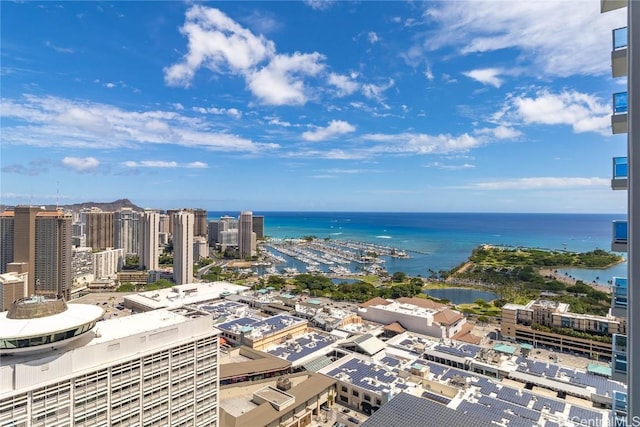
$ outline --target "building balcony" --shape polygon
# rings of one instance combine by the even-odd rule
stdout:
[[[628,282],[626,277],[613,277],[613,287],[611,309],[611,314],[616,317],[626,317],[627,310],[628,304],[628,291],[627,282]]]
[[[614,190],[626,190],[628,183],[628,161],[627,157],[613,157],[613,170],[611,184],[611,188]]]
[[[601,0],[601,13],[605,13],[611,11],[621,8],[626,7],[627,5],[627,0]]]
[[[627,371],[627,335],[613,334],[612,359],[612,379],[619,381],[626,381]]]
[[[628,103],[628,99],[627,92],[621,92],[613,94],[613,113],[611,117],[612,129],[613,134],[627,133],[628,125],[627,121]]]
[[[627,252],[628,225],[627,221],[621,221],[617,220],[612,222],[613,230],[612,243],[611,250],[614,252]]]
[[[611,57],[612,77],[621,77],[627,75],[627,45],[628,41],[627,36],[628,35],[627,26],[613,30],[612,38],[613,42]]]
[[[612,407],[616,414],[617,415],[626,415],[628,410],[627,405],[627,393],[620,391],[613,391],[613,398]]]

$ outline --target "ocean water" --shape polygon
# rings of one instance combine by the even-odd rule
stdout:
[[[387,259],[386,267],[389,272],[401,271],[413,276],[429,276],[429,270],[448,270],[466,261],[474,248],[484,244],[516,246],[582,252],[597,249],[610,250],[613,220],[625,219],[625,215],[605,214],[527,214],[499,213],[390,213],[340,212],[259,212],[254,215],[265,215],[265,236],[277,238],[292,238],[312,235],[321,238],[357,240],[399,248],[408,251],[411,259]],[[571,270],[571,275],[578,279],[590,281],[599,276],[598,283],[605,283],[614,276],[626,276],[626,262],[597,272],[575,269]],[[209,220],[217,219],[222,215],[238,216],[238,213],[220,212],[209,212]]]

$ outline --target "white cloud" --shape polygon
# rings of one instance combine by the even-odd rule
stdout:
[[[200,169],[204,168],[208,168],[208,164],[199,161],[195,161],[195,162],[188,163],[185,167],[190,168]]]
[[[93,103],[54,97],[42,97],[29,95],[18,99],[2,98],[0,102],[0,117],[13,119],[3,124],[2,144],[39,146],[48,148],[52,146],[56,147],[106,149],[121,147],[138,147],[146,145],[165,145],[170,144],[216,151],[256,153],[280,148],[278,144],[254,142],[239,136],[211,129],[211,121],[185,116],[175,111],[150,110],[146,111],[130,111],[106,104]]]
[[[427,79],[427,80],[432,81],[434,80],[434,75],[430,66],[427,66],[426,70],[425,68],[424,74]]]
[[[302,54],[297,52],[292,55],[277,55],[273,57],[268,65],[257,71],[250,73],[247,78],[249,87],[254,95],[261,99],[264,103],[272,105],[303,105],[307,100],[303,79],[299,78],[306,75],[311,76],[317,75],[325,66],[321,63],[325,57],[317,53],[309,54]]]
[[[282,121],[280,118],[276,117],[267,117],[268,121],[269,124],[274,125],[285,127],[291,127],[292,125],[290,122],[286,121]]]
[[[62,165],[66,167],[74,170],[77,172],[87,172],[95,169],[99,167],[100,163],[96,158],[92,157],[78,158],[80,157],[66,157],[62,159]]]
[[[72,54],[75,53],[75,50],[71,48],[62,47],[54,45],[50,41],[46,41],[44,46],[46,46],[57,52],[62,53]]]
[[[342,75],[334,73],[330,73],[328,77],[328,83],[336,87],[337,89],[338,96],[344,96],[349,95],[353,93],[358,90],[359,84],[351,79],[355,78],[354,77]]]
[[[181,164],[175,161],[149,160],[138,161],[128,161],[122,162],[122,165],[129,168],[206,168],[209,166],[205,163],[197,161],[185,164]]]
[[[305,4],[306,4],[310,7],[315,10],[326,10],[328,9],[334,4],[335,0],[305,0]]]
[[[518,137],[522,135],[521,131],[502,125],[492,128],[485,128],[474,131],[474,133],[481,135],[489,135],[497,139],[513,139]]]
[[[227,115],[238,119],[242,117],[242,112],[235,108],[225,109],[227,108],[221,108],[211,107],[207,108],[203,107],[192,107],[193,110],[202,114]]]
[[[481,83],[490,85],[499,88],[504,81],[497,76],[502,73],[502,70],[497,68],[488,68],[486,69],[479,69],[466,72],[463,72],[464,75],[477,81]]]
[[[372,84],[362,84],[362,91],[366,98],[375,99],[379,101],[383,99],[382,94],[388,89],[392,87],[396,82],[392,79],[388,79],[390,80],[386,83],[378,85]]]
[[[528,178],[507,179],[495,181],[491,181],[479,182],[471,185],[469,188],[485,190],[530,190],[545,189],[549,190],[558,189],[568,189],[587,188],[606,187],[610,186],[610,179],[595,177],[526,177]]]
[[[215,73],[228,72],[244,78],[250,91],[265,104],[276,105],[302,105],[309,99],[305,89],[304,77],[315,76],[324,69],[324,56],[316,52],[310,53],[277,54],[275,44],[261,35],[256,35],[233,20],[217,9],[197,5],[190,8],[186,14],[185,24],[181,27],[181,31],[188,39],[189,50],[179,62],[164,69],[165,82],[169,85],[188,87],[199,69],[204,67]]]
[[[611,107],[602,103],[592,95],[573,91],[566,91],[559,93],[551,93],[547,90],[541,90],[531,96],[522,95],[510,97],[504,109],[496,114],[495,117],[510,120],[520,120],[528,124],[565,125],[571,126],[574,132],[578,133],[587,132],[596,132],[606,135],[610,135],[610,123]]]
[[[526,67],[532,75],[569,76],[575,74],[601,74],[610,73],[609,62],[601,60],[608,56],[611,49],[611,40],[605,36],[614,28],[624,26],[626,22],[626,8],[600,15],[599,1],[569,1],[550,2],[546,1],[475,1],[472,8],[469,2],[455,1],[429,3],[426,19],[439,23],[440,27],[434,30],[419,48],[433,50],[446,45],[457,45],[462,54],[488,52],[511,48],[519,49],[520,61],[533,65]]]
[[[345,121],[339,120],[332,120],[327,127],[323,128],[319,128],[313,131],[307,131],[302,134],[303,138],[308,141],[320,141],[332,138],[336,136],[353,132],[357,129],[352,125]]]
[[[380,40],[379,36],[373,31],[369,31],[371,32],[368,32],[367,36],[370,43],[374,44]]]
[[[189,38],[189,52],[183,57],[182,61],[169,67],[165,68],[165,80],[167,84],[174,86],[189,86],[197,70],[204,66],[215,72],[222,68],[227,68],[233,72],[243,72],[250,69],[273,54],[275,50],[275,44],[261,36],[257,36],[247,29],[242,27],[219,10],[196,5],[190,8],[186,13],[186,22],[180,29],[182,34]]]
[[[445,164],[440,162],[434,162],[424,165],[424,167],[430,168],[434,168],[446,170],[459,170],[470,169],[475,168],[475,165],[467,163],[456,165],[449,164]]]
[[[466,133],[458,136],[454,136],[447,134],[434,135],[410,133],[404,133],[400,134],[367,134],[361,138],[382,143],[370,150],[377,153],[414,154],[439,154],[455,152],[464,152],[482,145],[487,141],[483,138],[475,137]]]

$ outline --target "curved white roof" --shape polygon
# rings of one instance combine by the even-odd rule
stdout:
[[[69,304],[66,311],[61,313],[34,319],[11,319],[7,318],[8,311],[0,312],[0,339],[16,339],[41,336],[72,329],[97,320],[101,318],[104,312],[102,308],[98,306],[85,304]]]

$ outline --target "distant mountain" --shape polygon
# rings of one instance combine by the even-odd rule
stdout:
[[[120,210],[122,208],[130,208],[136,211],[143,211],[144,209],[138,206],[133,203],[128,199],[121,199],[111,202],[87,202],[69,205],[65,205],[60,207],[69,210],[73,210],[77,211],[86,208],[90,208],[95,207],[100,209],[106,212],[112,212]],[[55,205],[48,205],[47,208],[55,208]]]

